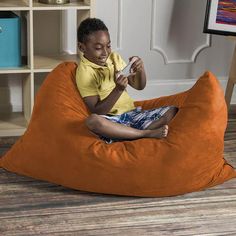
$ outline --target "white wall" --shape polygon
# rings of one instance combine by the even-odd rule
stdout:
[[[175,93],[187,89],[193,85],[197,78],[207,70],[212,71],[218,78],[221,82],[222,86],[226,87],[230,63],[234,47],[234,42],[226,37],[217,35],[211,36],[203,33],[203,27],[205,14],[206,0],[120,0],[96,0],[96,17],[101,18],[107,25],[110,31],[113,49],[119,52],[126,60],[133,55],[139,55],[143,59],[148,77],[148,84],[144,91],[135,91],[130,89],[131,95],[136,99],[145,99]],[[235,93],[232,103],[236,103]]]

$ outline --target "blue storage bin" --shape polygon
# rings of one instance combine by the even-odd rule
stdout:
[[[20,20],[19,16],[18,16],[12,12],[8,11],[0,11],[0,67],[17,67],[21,66],[21,31]]]

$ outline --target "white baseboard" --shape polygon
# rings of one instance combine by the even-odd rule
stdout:
[[[129,88],[128,91],[129,93],[134,100],[142,100],[154,98],[169,95],[175,94],[187,90],[193,86],[197,80],[198,79],[186,79],[182,80],[151,80],[147,81],[147,85],[145,89],[141,91],[133,90],[135,89]],[[224,77],[218,77],[220,83],[224,90],[224,92],[227,84],[227,82],[228,78]],[[236,104],[236,91],[234,91],[231,101],[231,104]]]

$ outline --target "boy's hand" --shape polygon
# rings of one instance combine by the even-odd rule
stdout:
[[[133,56],[129,58],[129,62],[130,61],[134,60],[133,65],[132,63],[131,70],[132,74],[136,74],[138,72],[143,72],[144,70],[144,64],[142,60],[142,59],[137,56]]]
[[[133,62],[130,71],[131,69],[131,74],[128,76],[129,84],[132,87],[138,90],[141,90],[145,88],[146,84],[146,75],[143,61],[142,60],[142,59],[137,56],[134,56],[129,58],[129,60]]]
[[[118,72],[116,72],[115,75],[115,80],[116,88],[120,91],[124,91],[126,88],[128,84],[128,78],[122,75],[118,75]]]

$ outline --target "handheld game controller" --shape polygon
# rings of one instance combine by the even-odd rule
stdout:
[[[137,57],[133,57],[131,61],[127,64],[127,66],[120,71],[118,72],[118,76],[122,75],[126,77],[128,77],[132,72],[133,74],[133,72],[131,68],[132,64],[137,60]]]

